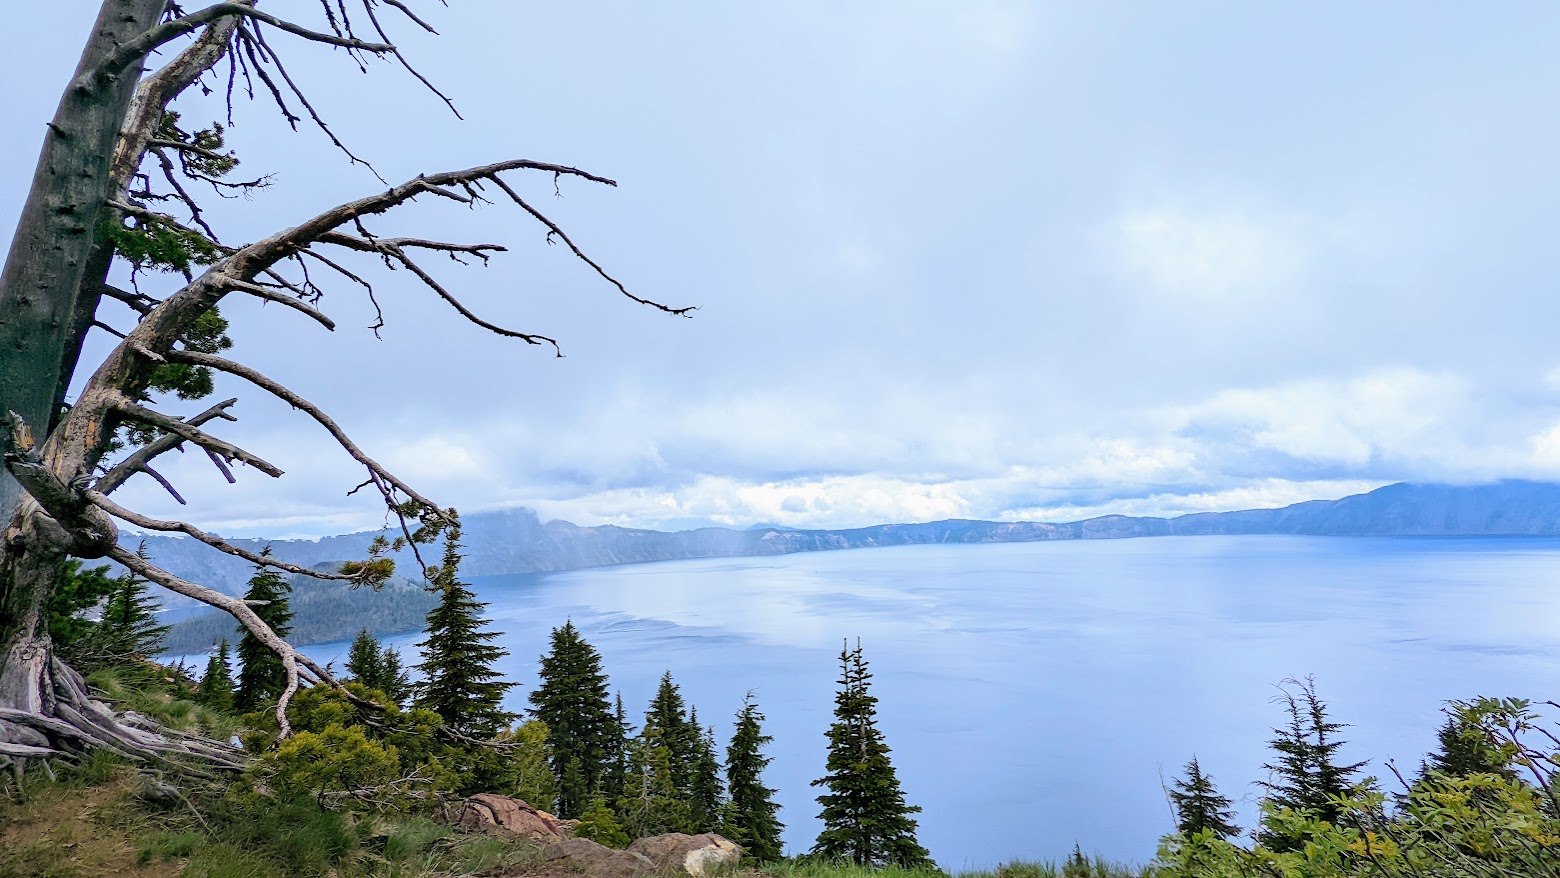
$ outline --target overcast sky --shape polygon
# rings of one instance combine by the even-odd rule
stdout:
[[[1392,481],[1560,478],[1560,52],[1560,8],[1551,4],[1047,4],[1028,2],[543,3],[455,0],[419,4],[443,36],[396,25],[396,42],[461,108],[460,121],[401,70],[375,63],[365,77],[340,52],[274,35],[270,39],[343,139],[390,180],[519,156],[571,164],[619,180],[618,190],[544,178],[521,181],[584,248],[643,296],[700,309],[688,321],[626,301],[513,208],[420,204],[370,227],[510,246],[487,269],[428,263],[475,311],[496,322],[558,337],[567,356],[484,334],[401,273],[376,272],[388,323],[376,341],[361,291],[338,284],[324,304],[341,325],[331,334],[292,311],[230,299],[234,354],[327,406],[363,446],[437,500],[469,511],[521,504],[575,522],[676,528],[712,523],[835,527],[952,517],[1059,520],[1106,512],[1155,514],[1274,505],[1359,492]],[[247,469],[231,487],[197,454],[167,466],[199,523],[232,535],[310,536],[372,526],[382,519],[368,498],[343,496],[362,477],[311,422],[234,381],[240,419],[223,433],[289,470],[278,482]],[[249,175],[274,174],[274,185],[253,199],[214,206],[230,241],[248,240],[383,186],[308,127],[293,135],[265,100],[238,104],[231,139]],[[97,9],[94,1],[62,0],[7,10],[13,40],[6,51],[0,223],[13,227],[44,129]],[[132,482],[120,493],[150,514],[176,514],[156,484]],[[317,3],[265,0],[265,9],[323,27]],[[220,102],[195,96],[179,106],[191,123],[222,118]]]

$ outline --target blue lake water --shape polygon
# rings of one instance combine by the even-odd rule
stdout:
[[[1118,860],[1147,861],[1172,820],[1159,784],[1195,753],[1250,827],[1271,728],[1283,721],[1276,683],[1312,673],[1336,720],[1349,723],[1345,759],[1373,758],[1372,773],[1385,777],[1385,757],[1411,773],[1432,744],[1444,701],[1482,695],[1554,698],[1560,685],[1560,540],[1244,536],[909,547],[633,565],[548,575],[476,578],[472,583],[510,655],[498,668],[514,682],[509,707],[522,710],[550,629],[570,618],[596,648],[634,718],[640,718],[662,671],[668,669],[724,745],[745,691],[754,689],[774,739],[766,782],[778,788],[789,851],[804,852],[817,832],[814,778],[821,777],[841,641],[861,637],[880,701],[879,718],[909,802],[922,806],[919,838],[944,868],[985,867],[1013,859],[1060,859],[1075,844]],[[344,662],[345,643],[308,648],[320,660]],[[417,634],[389,638],[411,659]]]

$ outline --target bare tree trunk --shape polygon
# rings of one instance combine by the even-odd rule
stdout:
[[[49,126],[30,189],[0,279],[0,411],[15,411],[41,430],[54,421],[63,352],[74,346],[68,335],[75,326],[76,304],[92,253],[104,239],[113,191],[110,164],[124,118],[143,67],[139,61],[116,73],[98,74],[104,60],[123,44],[153,28],[166,6],[166,0],[105,0],[76,70]],[[12,476],[0,470],[0,521],[10,521],[21,492]]]

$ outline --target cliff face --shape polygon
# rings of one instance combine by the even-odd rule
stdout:
[[[463,519],[466,560],[461,570],[466,576],[547,572],[628,563],[694,558],[783,554],[796,552],[934,543],[975,543],[1186,535],[1291,534],[1342,536],[1435,535],[1560,535],[1560,484],[1508,481],[1483,486],[1395,485],[1334,501],[1312,501],[1280,508],[1186,515],[1169,519],[1112,515],[1070,523],[1002,522],[955,520],[915,524],[889,524],[844,530],[732,529],[714,528],[667,532],[609,526],[585,527],[562,521],[541,522],[531,509],[515,509],[469,515]],[[148,535],[146,543],[153,558],[178,574],[236,594],[253,572],[249,564],[185,539]],[[273,552],[280,559],[307,566],[362,557],[374,533],[358,533],[307,541],[270,541]],[[238,539],[238,544],[258,552],[265,541]],[[409,557],[402,557],[402,570],[410,573]],[[124,540],[132,545],[140,538],[127,535]]]

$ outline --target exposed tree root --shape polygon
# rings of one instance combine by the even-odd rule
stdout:
[[[77,758],[94,750],[108,750],[133,763],[161,766],[204,777],[215,777],[218,771],[237,771],[244,766],[243,752],[220,742],[162,728],[154,720],[133,712],[117,713],[107,704],[90,696],[82,676],[58,660],[50,658],[47,671],[37,681],[36,693],[0,692],[0,704],[26,703],[28,707],[0,706],[0,768],[8,767],[20,774],[29,761],[53,758]]]

